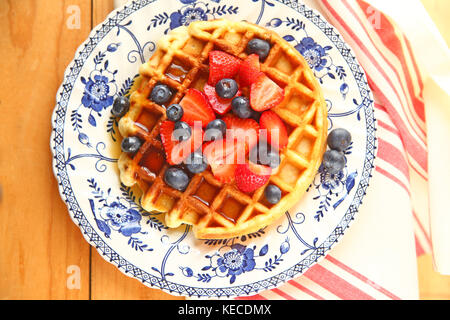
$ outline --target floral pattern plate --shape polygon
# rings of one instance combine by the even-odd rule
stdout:
[[[351,50],[332,26],[314,10],[293,0],[143,0],[130,2],[125,6],[112,12],[103,23],[94,29],[85,43],[80,46],[65,73],[63,82],[57,94],[57,102],[52,119],[53,130],[50,143],[54,157],[53,167],[61,195],[67,205],[71,218],[80,228],[84,237],[106,259],[126,274],[137,279],[146,285],[177,295],[214,298],[253,295],[260,291],[278,286],[290,279],[299,276],[324,256],[345,232],[354,218],[368,187],[376,151],[375,125],[372,96],[364,73]],[[110,112],[113,101],[117,96],[126,94],[132,85],[140,65],[154,53],[157,39],[172,29],[192,21],[227,17],[233,20],[247,20],[273,29],[296,48],[306,59],[323,87],[329,113],[329,128],[342,127],[349,129],[353,137],[352,145],[345,151],[346,168],[334,176],[320,169],[308,192],[298,204],[272,225],[249,235],[223,240],[195,240],[189,226],[184,225],[172,231],[164,225],[163,213],[143,211],[139,205],[139,190],[123,186],[119,180],[117,161],[120,154],[120,138],[117,127],[117,121]]]

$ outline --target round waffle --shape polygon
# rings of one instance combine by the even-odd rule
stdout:
[[[141,204],[145,210],[165,212],[165,222],[168,227],[175,228],[184,223],[192,225],[196,238],[222,239],[255,232],[276,220],[301,199],[319,168],[326,145],[327,127],[327,110],[321,89],[310,68],[300,53],[274,32],[250,23],[224,20],[194,22],[187,27],[179,27],[160,39],[157,49],[149,61],[141,66],[130,99],[130,110],[119,122],[119,129],[122,136],[137,136],[145,142],[134,156],[122,153],[118,162],[121,181],[127,186],[138,184],[142,191]],[[263,72],[285,90],[285,97],[282,103],[272,109],[285,122],[289,136],[288,146],[280,152],[280,166],[273,171],[268,183],[277,185],[282,191],[282,198],[275,206],[265,201],[264,186],[250,194],[241,192],[234,184],[224,184],[215,179],[210,169],[192,176],[190,183],[183,193],[170,187],[163,180],[165,170],[170,166],[164,159],[164,149],[159,136],[160,123],[166,119],[165,106],[158,105],[148,98],[154,86],[160,83],[168,85],[174,92],[167,106],[180,101],[188,88],[203,89],[209,74],[208,55],[211,50],[220,50],[245,60],[247,43],[254,38],[264,39],[272,44],[268,57],[260,66]]]

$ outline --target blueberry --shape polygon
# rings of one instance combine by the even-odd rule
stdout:
[[[281,199],[282,192],[281,191],[276,185],[271,184],[267,186],[264,192],[265,196],[266,199],[269,203],[274,204],[278,203]]]
[[[341,128],[337,128],[337,129],[332,130],[328,136],[327,141],[329,147],[333,150],[339,151],[343,151],[348,148],[351,142],[352,138],[350,133],[345,129]]]
[[[184,111],[180,104],[172,104],[167,108],[166,113],[168,120],[175,122],[181,120],[182,117],[184,113]]]
[[[121,117],[126,114],[126,113],[129,109],[130,103],[129,99],[123,96],[118,96],[114,101],[111,111],[112,114],[117,117]]]
[[[192,152],[187,159],[186,164],[187,169],[192,173],[196,174],[205,171],[208,166],[208,165],[202,153],[198,152]]]
[[[273,148],[265,141],[261,140],[258,145],[252,148],[250,152],[249,159],[253,162],[258,164],[265,165],[269,166],[274,169],[278,167],[280,163],[280,158],[278,150]]]
[[[162,105],[170,100],[172,93],[170,89],[167,85],[161,84],[157,84],[153,89],[151,93],[151,100],[156,103]]]
[[[233,98],[236,94],[238,90],[238,86],[235,80],[224,78],[226,79],[222,79],[215,85],[216,92],[218,96],[225,99],[229,99]]]
[[[329,150],[324,153],[323,160],[323,166],[326,171],[331,174],[336,174],[340,172],[345,166],[346,161],[343,153],[335,150]]]
[[[240,118],[244,118],[245,119],[251,117],[253,113],[253,109],[250,108],[250,104],[249,99],[245,97],[239,96],[240,97],[235,97],[232,101],[232,110],[234,114]]]
[[[223,138],[225,135],[227,127],[224,121],[220,119],[216,119],[210,122],[209,122],[205,129],[204,140],[205,141],[212,141]]]
[[[251,54],[255,53],[259,55],[260,61],[264,61],[267,57],[269,53],[271,47],[269,42],[259,39],[256,38],[249,41],[247,47],[247,54]]]
[[[184,191],[187,187],[190,181],[189,177],[182,169],[175,167],[170,167],[165,171],[164,176],[164,180],[166,184],[175,189],[180,191]]]
[[[188,140],[191,136],[192,130],[190,126],[185,122],[181,121],[177,121],[174,126],[174,130],[172,134],[172,138],[175,140],[181,141]]]
[[[130,153],[135,153],[138,151],[142,144],[141,140],[137,137],[133,136],[128,137],[124,138],[121,144],[121,148],[123,152]]]

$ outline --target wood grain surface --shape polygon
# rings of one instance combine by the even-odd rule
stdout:
[[[121,273],[118,269],[103,259],[84,239],[79,229],[70,218],[65,205],[59,196],[57,184],[52,171],[52,158],[49,146],[51,127],[50,119],[55,103],[55,94],[62,81],[64,70],[73,57],[77,48],[87,37],[92,27],[101,22],[112,9],[112,0],[0,0],[0,113],[0,299],[170,299],[175,298],[159,290],[151,289]],[[419,259],[421,299],[450,299],[450,277],[439,276],[432,270],[429,255]],[[422,0],[428,10],[434,10],[432,14],[448,39],[450,27],[448,19],[444,15],[448,10],[449,0]]]

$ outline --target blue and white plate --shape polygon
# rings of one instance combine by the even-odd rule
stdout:
[[[350,49],[332,26],[317,12],[293,0],[142,0],[129,2],[126,6],[112,12],[103,23],[94,29],[87,40],[80,46],[65,73],[63,82],[57,94],[57,102],[52,119],[53,131],[50,143],[54,157],[53,167],[61,195],[67,205],[71,218],[80,228],[84,237],[108,261],[116,266],[123,272],[147,285],[177,295],[201,297],[229,297],[253,295],[263,290],[276,287],[301,274],[326,255],[331,248],[344,234],[354,219],[368,186],[375,156],[376,145],[373,100],[365,75]],[[336,175],[330,175],[320,170],[307,193],[297,205],[272,225],[252,234],[227,240],[196,240],[188,225],[174,230],[165,228],[163,214],[143,211],[139,205],[139,191],[120,185],[117,163],[120,152],[120,140],[116,120],[110,113],[113,100],[128,91],[141,65],[153,54],[157,40],[171,29],[196,21],[217,18],[250,21],[274,30],[295,47],[306,59],[323,87],[329,113],[329,129],[340,127],[350,129],[354,142],[345,152],[347,163],[346,168]]]

